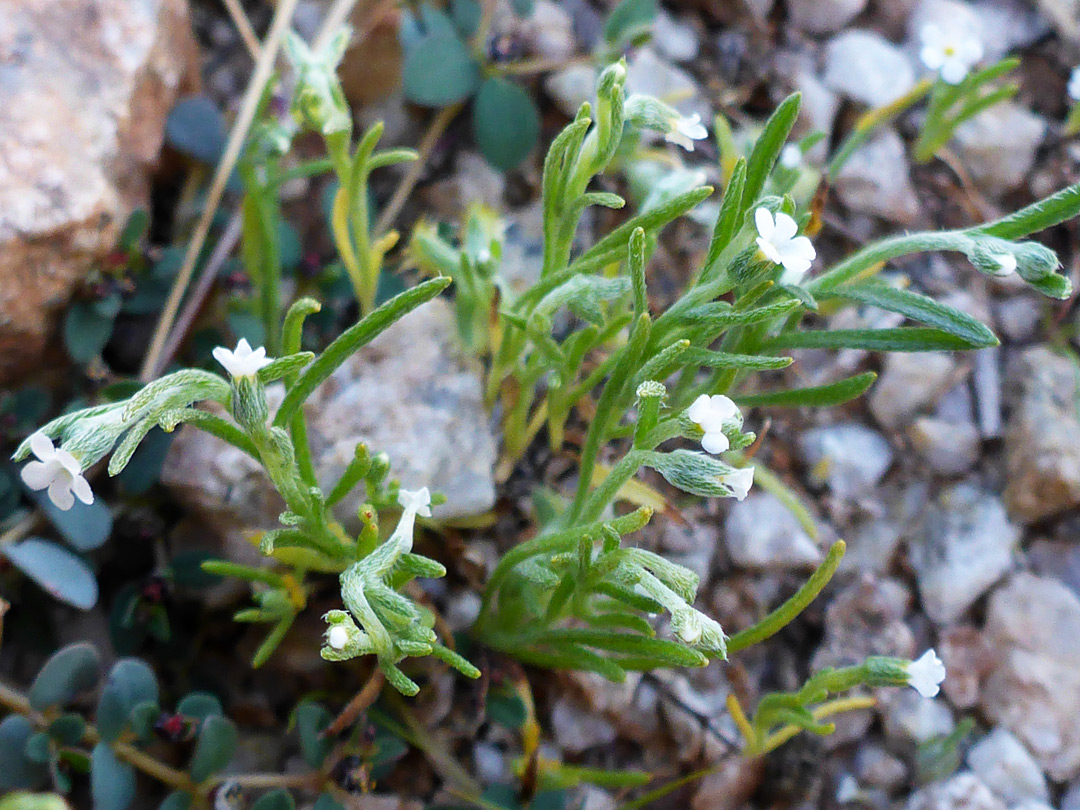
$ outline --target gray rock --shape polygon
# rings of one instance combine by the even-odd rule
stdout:
[[[798,124],[802,124],[805,119],[806,134],[818,131],[828,134],[832,132],[840,103],[838,96],[824,85],[811,70],[806,69],[797,71],[793,80],[794,89],[801,93],[802,99]],[[828,149],[827,138],[814,146],[806,155],[810,161],[824,161]]]
[[[822,552],[783,503],[771,494],[762,492],[750,494],[743,502],[734,505],[725,522],[725,542],[731,558],[737,565],[748,568],[807,568],[815,566],[822,558]]]
[[[914,636],[904,620],[909,608],[911,596],[907,588],[897,580],[864,575],[845,586],[827,607],[825,614],[825,636],[812,661],[812,671],[830,667],[840,667],[859,664],[869,655],[884,655],[910,659],[916,653]]]
[[[926,613],[939,625],[953,623],[983,594],[1013,566],[1013,555],[1021,536],[1017,527],[1010,523],[1003,505],[997,497],[968,484],[961,484],[944,491],[938,499],[927,508],[919,532],[909,543],[909,553]]]
[[[317,475],[325,491],[338,479],[353,456],[355,445],[363,441],[375,452],[389,453],[392,473],[407,488],[426,486],[447,496],[449,502],[435,509],[435,515],[445,518],[479,513],[493,506],[495,495],[493,472],[497,445],[483,404],[479,370],[455,348],[454,316],[449,303],[437,299],[416,310],[343,364],[309,399],[305,409]],[[223,534],[274,528],[283,505],[259,466],[244,454],[210,435],[186,426],[173,443],[162,472],[162,481]],[[335,510],[342,520],[354,520],[362,489],[340,502]],[[272,409],[280,402],[280,390],[267,392]]]
[[[915,72],[909,59],[903,51],[878,34],[870,31],[855,29],[837,35],[826,45],[823,81],[831,89],[854,100],[872,107],[880,106],[895,100],[910,90],[915,84]]]
[[[929,408],[938,398],[956,382],[957,368],[955,359],[949,354],[938,352],[919,353],[893,353],[886,357],[881,376],[871,392],[869,400],[870,411],[881,425],[891,428],[897,428],[906,424],[919,412]]]
[[[967,761],[974,773],[1001,799],[1010,804],[1030,799],[1045,802],[1049,799],[1049,790],[1044,774],[1032,756],[1018,739],[1005,728],[996,728],[968,751]]]
[[[811,467],[810,476],[815,483],[826,484],[834,495],[842,499],[851,499],[866,493],[878,483],[892,464],[893,452],[887,440],[876,431],[855,422],[846,422],[808,430],[799,438],[799,447],[805,463]]]
[[[978,430],[972,422],[955,422],[934,417],[919,417],[911,425],[908,434],[914,448],[933,471],[943,475],[958,475],[971,469],[978,462],[981,443],[981,438]]]
[[[973,774],[969,772],[961,772],[944,781],[934,783],[919,790],[911,796],[906,805],[907,810],[1007,810],[1006,805],[994,796],[990,789]]]
[[[992,347],[974,352],[973,385],[976,414],[980,434],[984,439],[997,438],[1001,436],[1003,419],[1002,414],[1001,347]]]
[[[982,691],[981,708],[990,720],[1005,727],[1017,736],[1052,780],[1065,781],[1080,776],[1080,598],[1059,581],[1021,572],[992,595],[987,612],[986,635],[996,654],[997,665]]]
[[[947,676],[942,685],[942,690],[952,705],[959,709],[970,709],[978,704],[982,684],[996,664],[997,656],[984,635],[971,625],[954,625],[944,629],[939,638],[937,647],[947,669]]]
[[[859,747],[855,761],[856,773],[860,782],[868,786],[890,791],[895,790],[905,784],[908,776],[908,769],[903,760],[895,756],[878,744],[867,743]]]
[[[868,214],[901,224],[914,224],[920,217],[920,204],[910,178],[906,149],[900,136],[891,129],[884,127],[853,153],[836,177],[836,192],[840,199],[850,210],[863,214]]]
[[[589,711],[583,706],[567,697],[562,697],[556,701],[551,711],[550,723],[555,742],[564,751],[571,754],[579,754],[591,748],[611,744],[616,738],[616,728],[602,717]]]
[[[913,689],[907,688],[888,692],[883,701],[885,730],[888,737],[897,741],[920,744],[939,736],[947,735],[954,730],[955,724],[951,711],[945,701],[924,698]]]
[[[787,5],[791,23],[799,29],[815,34],[829,33],[841,30],[864,10],[868,0],[789,0]]]
[[[1075,44],[1080,42],[1080,0],[1037,0],[1037,4],[1042,13],[1048,18],[1057,32]]]
[[[516,13],[509,2],[503,0],[495,4],[491,33],[492,37],[508,37],[520,44],[526,52],[539,59],[554,61],[564,60],[573,56],[577,47],[570,15],[557,3],[547,0],[537,0],[533,5],[532,13],[523,17]]]
[[[1080,504],[1080,420],[1076,410],[1077,384],[1076,370],[1070,361],[1045,347],[1036,347],[1024,353],[1015,367],[1020,389],[1020,399],[1007,423],[1006,434],[1006,481],[1005,498],[1011,513],[1024,522],[1033,522]]]
[[[544,81],[544,89],[561,112],[568,117],[574,117],[582,103],[593,101],[597,76],[593,67],[583,64],[574,64],[549,74]]]
[[[654,21],[652,43],[663,57],[673,62],[690,62],[698,56],[700,45],[697,31],[692,23],[676,18],[661,7]]]
[[[971,4],[982,23],[982,36],[988,59],[997,59],[1009,52],[1030,47],[1048,34],[1051,29],[1048,19],[1029,3],[1024,0],[977,0]]]
[[[695,78],[685,70],[666,61],[652,47],[643,47],[636,50],[627,63],[626,94],[639,93],[669,101],[682,115],[698,114],[706,124],[711,122],[711,110],[702,90]]]
[[[1046,133],[1046,122],[1022,105],[1012,102],[1004,102],[986,110],[957,128],[954,137],[955,146],[977,186],[986,193],[996,195],[1010,191],[1025,181],[1034,163],[1036,152]]]

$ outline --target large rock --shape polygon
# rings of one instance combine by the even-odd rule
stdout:
[[[997,195],[1010,191],[1025,182],[1034,164],[1037,150],[1046,132],[1046,121],[1022,105],[1012,102],[1004,102],[988,109],[958,127],[954,136],[956,148],[971,174],[976,185],[986,193]]]
[[[412,312],[347,361],[311,396],[305,408],[317,477],[326,492],[340,476],[351,459],[357,442],[365,442],[372,451],[389,453],[392,473],[408,489],[424,486],[447,495],[447,504],[435,508],[435,516],[445,518],[475,514],[492,507],[495,499],[493,472],[497,447],[482,400],[481,381],[475,365],[455,349],[454,313],[446,302],[437,299]],[[189,427],[182,429],[169,451],[161,479],[226,538],[251,530],[274,528],[283,505],[260,467],[247,456],[203,432]],[[354,519],[362,487],[340,503],[336,511],[343,520]]]
[[[968,763],[973,770],[994,793],[1004,801],[1011,803],[1033,800],[1045,802],[1049,800],[1049,791],[1044,774],[1031,755],[1017,738],[1004,728],[996,728],[968,751]]]
[[[986,785],[970,772],[961,772],[944,781],[933,783],[919,790],[910,797],[906,806],[907,810],[1006,810],[1006,805],[995,796]]]
[[[907,55],[899,48],[880,35],[871,31],[854,29],[835,36],[826,47],[823,81],[831,89],[854,100],[872,107],[878,107],[895,100],[906,93],[915,85],[916,79],[913,67]]]
[[[854,212],[873,215],[892,222],[908,225],[914,224],[920,217],[920,204],[910,177],[906,149],[900,135],[886,127],[877,133],[853,153],[836,177],[836,192],[845,206]]]
[[[813,539],[806,533],[790,510],[772,494],[762,492],[752,494],[743,501],[734,505],[725,522],[725,542],[732,560],[741,567],[766,569],[777,568],[812,568],[823,558],[822,552]]]
[[[884,361],[882,375],[870,393],[869,404],[870,411],[880,424],[889,428],[898,428],[907,424],[916,414],[933,405],[957,380],[957,361],[949,354],[942,352],[924,352],[920,353],[895,353],[887,355]]]
[[[997,664],[982,693],[981,708],[990,720],[1007,728],[1021,741],[1047,774],[1055,781],[1065,781],[1080,775],[1080,598],[1058,581],[1024,572],[1016,575],[1008,584],[993,594],[988,609],[986,635],[997,656]]]
[[[1045,347],[1035,347],[1022,356],[1015,370],[1020,389],[1020,398],[1008,422],[1006,433],[1006,479],[1005,500],[1011,512],[1022,521],[1033,522],[1080,504],[1080,420],[1076,411],[1077,381],[1075,369],[1070,361]]]
[[[818,34],[839,31],[862,12],[867,5],[867,0],[789,0],[788,7],[792,24],[805,31]]]
[[[165,116],[189,75],[193,77],[196,53],[185,0],[7,0],[0,15],[0,191],[0,379],[7,379],[35,364],[52,330],[52,318],[93,263],[114,249],[129,212],[148,203],[147,171],[160,152]]]

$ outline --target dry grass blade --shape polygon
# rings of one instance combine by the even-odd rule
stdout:
[[[231,17],[238,32],[245,46],[253,60],[258,60],[261,48],[258,38],[246,14],[240,4],[240,0],[222,0]]]

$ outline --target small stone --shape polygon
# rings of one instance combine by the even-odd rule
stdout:
[[[1034,522],[1080,504],[1080,421],[1076,410],[1077,384],[1076,370],[1070,361],[1041,345],[1021,355],[1016,370],[1020,388],[1020,399],[1008,422],[1006,432],[1006,481],[1005,498],[1011,513],[1024,522]]]
[[[969,625],[959,625],[946,628],[939,637],[938,650],[947,670],[947,676],[942,685],[942,690],[954,706],[959,709],[968,709],[977,705],[982,684],[997,663],[995,653],[981,632]]]
[[[638,93],[666,100],[683,115],[699,114],[704,122],[710,122],[712,115],[709,105],[699,84],[690,73],[664,60],[650,47],[643,47],[636,50],[627,64],[626,94]]]
[[[564,697],[557,700],[551,711],[550,726],[556,743],[565,752],[576,755],[591,748],[611,744],[616,738],[616,728],[602,717],[590,712],[583,706],[568,698]]]
[[[907,424],[916,414],[933,405],[937,398],[956,382],[957,371],[956,362],[952,356],[941,352],[925,352],[921,353],[894,353],[887,355],[881,376],[872,390],[869,399],[869,410],[881,425],[895,429]]]
[[[1003,194],[1014,189],[1026,180],[1034,163],[1036,152],[1046,133],[1046,122],[1022,105],[1008,101],[993,106],[958,127],[954,135],[955,147],[979,189],[991,195]]]
[[[906,805],[907,810],[1007,810],[1006,805],[994,796],[990,789],[973,774],[965,771],[941,782],[937,782],[921,789],[911,796]]]
[[[893,462],[893,453],[888,441],[876,431],[855,422],[847,422],[808,430],[799,438],[799,447],[805,462],[810,468],[810,479],[818,485],[827,483],[832,494],[842,499],[850,499],[867,493],[879,482]]]
[[[690,810],[737,810],[745,806],[759,786],[763,774],[762,761],[738,756],[726,757],[716,768],[699,782],[690,801]]]
[[[988,62],[997,60],[1009,52],[1030,48],[1052,31],[1048,19],[1026,0],[976,0],[971,6],[982,22],[982,38]]]
[[[954,422],[932,417],[919,417],[912,424],[908,434],[914,448],[933,471],[943,475],[958,475],[971,469],[978,462],[981,445],[981,438],[975,425],[970,422]]]
[[[886,733],[891,739],[919,744],[926,742],[934,738],[947,735],[955,729],[955,723],[947,703],[943,701],[924,698],[913,689],[907,688],[888,692],[882,700],[884,707],[884,721]]]
[[[1049,20],[1058,33],[1075,44],[1080,42],[1080,0],[1038,0],[1037,4],[1040,10]]]
[[[967,757],[968,764],[977,776],[1001,799],[1011,805],[1029,799],[1044,802],[1049,800],[1049,790],[1044,774],[1032,756],[1018,739],[1006,729],[998,727],[971,748]]]
[[[905,784],[908,774],[908,769],[903,760],[888,752],[885,748],[872,743],[861,746],[856,755],[856,771],[859,781],[869,787],[875,787],[890,792]]]
[[[999,438],[1002,432],[1001,347],[991,347],[974,352],[973,385],[978,427],[981,436],[985,439]]]
[[[845,206],[852,211],[876,216],[900,224],[914,224],[920,217],[920,204],[910,177],[905,147],[899,135],[891,129],[886,128],[879,131],[853,153],[836,177],[836,192]]]
[[[807,134],[817,131],[831,134],[840,104],[838,96],[824,85],[811,70],[798,70],[793,80],[794,89],[800,92],[802,98],[797,125],[805,123]],[[807,153],[807,159],[814,161],[824,161],[828,150],[827,139],[823,139]]]
[[[842,29],[866,8],[867,0],[789,0],[787,4],[791,22],[795,27],[812,34],[832,33]]]
[[[813,658],[811,670],[816,671],[828,667],[840,667],[861,664],[869,655],[882,655],[911,659],[915,651],[914,636],[904,620],[910,604],[910,594],[903,584],[895,580],[863,575],[843,588],[828,606],[825,615],[825,637]]]
[[[793,514],[773,495],[766,493],[753,493],[742,502],[734,505],[725,522],[725,540],[728,551],[735,564],[747,568],[812,568],[822,559],[822,552],[801,526]]]
[[[867,30],[852,29],[837,35],[826,46],[823,82],[832,90],[871,107],[877,107],[890,103],[908,92],[915,84],[915,75],[911,62],[903,51],[878,34]]]
[[[597,77],[596,72],[590,65],[575,64],[549,74],[544,81],[544,89],[561,112],[568,117],[573,118],[582,104],[593,101]]]
[[[987,612],[986,635],[997,654],[997,666],[990,676],[982,693],[981,708],[989,719],[1005,727],[1017,736],[1052,780],[1065,781],[1080,776],[1080,598],[1059,581],[1020,572],[992,595]]]
[[[574,55],[576,44],[571,17],[559,4],[548,0],[535,0],[531,14],[520,17],[507,1],[496,3],[491,32],[492,39],[503,37],[514,40],[530,55],[536,58],[554,62],[566,60]]]
[[[697,58],[700,48],[698,33],[692,24],[675,17],[661,7],[653,23],[653,36],[652,43],[662,56],[673,62],[688,62]]]
[[[995,321],[1003,336],[1016,343],[1029,342],[1037,337],[1040,322],[1045,314],[1044,299],[1036,295],[1018,294],[997,302],[994,311]]]
[[[909,552],[926,613],[938,624],[948,624],[956,621],[983,594],[1013,566],[1013,555],[1021,536],[1019,529],[1009,522],[1004,506],[996,496],[968,484],[961,484],[945,490],[926,510],[920,531],[909,543]]]

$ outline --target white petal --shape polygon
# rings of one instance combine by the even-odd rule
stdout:
[[[71,490],[71,481],[64,478],[56,478],[50,485],[48,491],[48,495],[51,501],[60,509],[64,511],[70,510],[74,504],[74,497]]]
[[[910,663],[907,668],[908,678],[908,683],[924,697],[934,697],[940,692],[940,683],[946,678],[946,669],[943,663],[938,657],[935,650],[931,648],[924,653],[920,658]]]
[[[765,240],[769,240],[775,229],[775,223],[772,215],[770,211],[763,206],[755,210],[755,222],[756,228],[760,237]]]
[[[428,487],[423,487],[419,490],[414,491],[404,490],[399,490],[398,501],[405,511],[410,511],[425,517],[431,517],[431,499]]]
[[[1009,275],[1015,272],[1017,268],[1017,260],[1015,254],[1009,253],[1003,253],[992,256],[1000,264],[1000,271],[998,274],[1004,276]]]
[[[72,491],[79,500],[88,505],[93,503],[94,499],[93,493],[89,483],[82,475],[77,475],[73,477],[71,485]]]
[[[946,60],[942,66],[940,72],[941,78],[947,83],[953,85],[959,84],[967,76],[968,70],[968,65],[960,59],[954,57]]]
[[[753,483],[754,473],[755,468],[751,467],[737,469],[722,478],[722,482],[729,486],[733,491],[734,496],[739,502],[745,499]]]
[[[797,275],[801,278],[809,269],[811,265],[811,261],[797,253],[790,253],[783,256],[782,264],[786,271]]]
[[[940,27],[933,23],[928,23],[920,29],[920,39],[923,44],[927,46],[933,46],[941,49],[944,42],[944,34]]]
[[[960,45],[958,49],[959,55],[972,67],[983,58],[984,54],[983,44],[978,40],[972,37],[967,37]]]
[[[242,338],[238,342],[236,350],[233,353],[236,358],[241,359],[245,359],[252,355],[252,350],[250,345],[246,339]]]
[[[724,421],[734,418],[738,413],[738,408],[734,401],[725,395],[716,394],[711,396],[709,400],[712,413],[715,417]]]
[[[782,263],[782,257],[774,245],[763,237],[759,237],[755,240],[759,248],[769,260],[776,264]]]
[[[701,443],[702,447],[707,453],[716,454],[723,453],[729,449],[730,443],[726,435],[721,432],[707,432],[703,437]]]
[[[232,376],[235,366],[235,359],[233,353],[224,347],[219,346],[212,349],[212,355],[225,369]]]
[[[798,232],[798,226],[794,219],[786,213],[778,212],[775,219],[775,230],[771,240],[775,244],[779,245],[780,241],[787,241],[792,239]]]
[[[56,461],[73,476],[78,475],[82,473],[82,467],[79,461],[69,452],[59,448],[56,452]]]
[[[335,625],[329,629],[327,636],[329,646],[336,650],[340,650],[344,649],[348,642],[349,634],[347,629],[341,625]]]
[[[31,435],[29,439],[30,448],[36,457],[42,461],[50,461],[55,455],[55,448],[53,442],[43,433],[39,431]]]
[[[709,395],[705,394],[700,394],[686,411],[687,415],[690,420],[699,424],[708,418],[711,408],[711,401]]]
[[[694,114],[691,116],[681,118],[676,124],[677,130],[688,138],[695,140],[700,140],[707,137],[707,130],[701,122],[701,118],[699,114]]]
[[[791,254],[800,256],[810,261],[816,259],[816,251],[810,239],[805,236],[799,236],[791,240],[790,247]]]
[[[25,484],[33,490],[41,490],[47,488],[52,482],[55,476],[56,468],[55,462],[49,463],[38,461],[31,461],[22,468],[20,475]]]
[[[784,167],[790,169],[795,169],[800,165],[802,158],[802,152],[799,146],[793,143],[789,143],[782,149],[779,159],[780,164]]]
[[[676,130],[665,134],[665,140],[681,147],[685,150],[690,152],[694,151],[694,142],[681,132]]]

